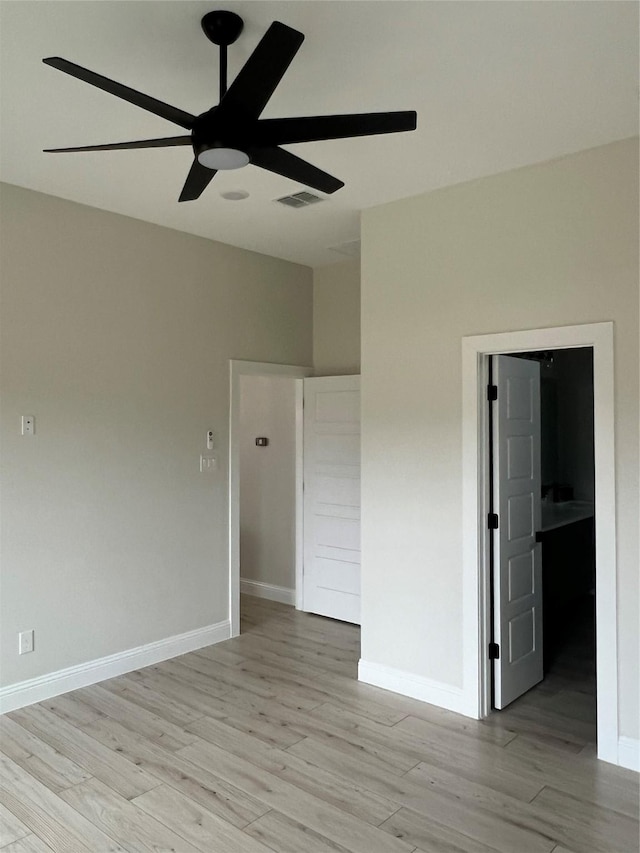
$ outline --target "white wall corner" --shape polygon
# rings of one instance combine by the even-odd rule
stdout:
[[[360,659],[358,667],[358,677],[359,681],[416,699],[474,719],[478,718],[477,700],[475,696],[469,697],[462,688],[436,681],[398,669]]]
[[[295,589],[284,587],[253,580],[240,578],[240,592],[247,595],[270,600],[293,606],[295,606]]]
[[[22,707],[52,698],[61,694],[97,683],[229,639],[230,635],[230,622],[227,620],[94,660],[0,688],[0,715]]]
[[[631,738],[626,736],[620,736],[618,742],[618,765],[623,767],[640,773],[640,739]]]

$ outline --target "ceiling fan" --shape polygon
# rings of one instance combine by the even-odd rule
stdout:
[[[179,202],[197,199],[219,170],[241,168],[249,163],[329,194],[344,186],[343,182],[279,146],[289,144],[415,130],[417,117],[414,111],[266,119],[259,119],[262,112],[304,40],[303,34],[277,21],[273,22],[230,86],[227,89],[227,47],[237,39],[243,28],[243,19],[231,11],[212,11],[202,18],[202,27],[207,37],[220,48],[220,102],[198,117],[59,57],[44,58],[44,63],[153,113],[191,132],[187,135],[109,144],[44,150],[49,153],[147,148],[192,145],[195,157],[179,198]]]

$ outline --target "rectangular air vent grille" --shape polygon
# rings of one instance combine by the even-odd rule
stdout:
[[[323,201],[323,198],[306,191],[302,191],[297,193],[282,197],[275,200],[277,203],[294,208],[301,208]]]

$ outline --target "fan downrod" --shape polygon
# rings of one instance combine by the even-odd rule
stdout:
[[[224,47],[234,43],[237,39],[242,31],[243,27],[243,20],[240,16],[233,12],[224,10],[218,10],[207,13],[202,19],[200,23],[205,34],[210,41],[215,44]]]

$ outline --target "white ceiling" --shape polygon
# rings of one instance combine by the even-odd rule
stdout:
[[[0,4],[1,138],[0,176],[4,181],[314,267],[344,258],[330,248],[359,239],[360,211],[371,206],[632,136],[638,132],[638,4],[634,2],[487,2],[443,2],[391,0],[314,0],[229,2],[176,0],[3,0]],[[218,102],[218,53],[200,30],[200,17],[214,8],[233,9],[245,19],[245,30],[229,54],[229,77],[233,78],[274,19],[304,32],[305,41],[262,116],[266,117],[416,109],[419,129],[411,133],[289,146],[292,151],[345,181],[346,186],[321,204],[297,210],[274,205],[273,199],[306,187],[254,167],[218,174],[198,202],[176,203],[191,162],[191,149],[180,148],[51,155],[40,149],[175,135],[183,130],[41,63],[41,58],[56,54],[195,114]],[[245,201],[225,201],[219,193],[240,188],[251,194]]]

